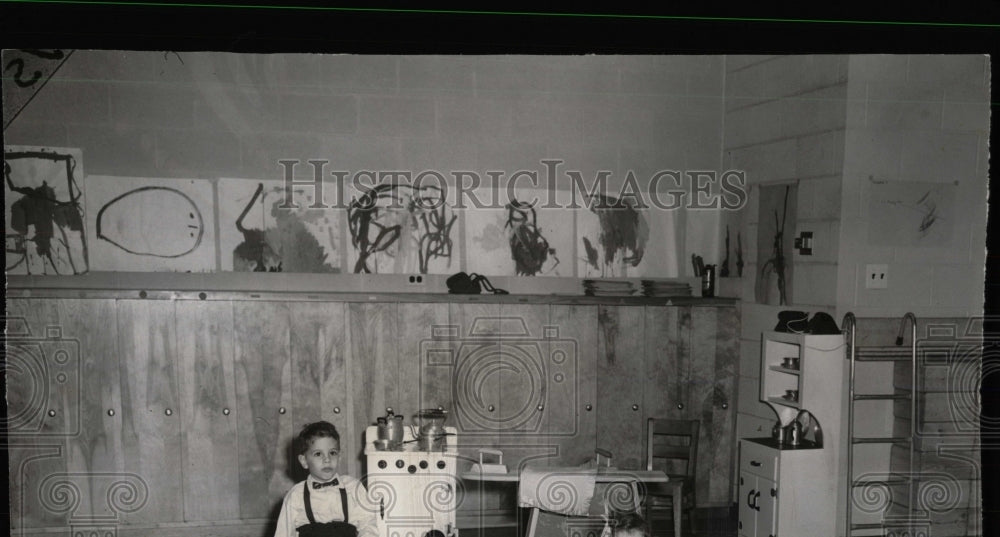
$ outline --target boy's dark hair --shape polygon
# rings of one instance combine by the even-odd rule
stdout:
[[[612,535],[637,531],[641,532],[645,537],[650,535],[649,527],[646,521],[640,514],[632,512],[621,513],[614,517],[611,522]]]
[[[334,438],[339,444],[340,440],[339,433],[334,425],[326,421],[319,421],[305,425],[296,438],[296,454],[303,455],[308,450],[313,440],[317,438],[326,437]]]

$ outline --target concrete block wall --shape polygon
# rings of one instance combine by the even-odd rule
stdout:
[[[751,198],[741,213],[722,215],[730,227],[731,243],[735,244],[736,230],[741,232],[745,264],[742,279],[741,358],[737,436],[767,436],[776,417],[770,407],[759,402],[760,333],[777,325],[777,312],[787,309],[832,313],[836,302],[836,279],[839,250],[839,226],[844,137],[846,127],[847,55],[809,55],[805,56],[749,56],[727,57],[724,156],[727,168],[745,170]],[[793,232],[812,231],[814,238],[813,255],[804,257],[796,251],[787,252],[793,267],[791,304],[784,306],[757,304],[754,300],[754,289],[760,256],[757,247],[759,185],[797,183],[797,216]]]
[[[858,316],[899,316],[910,310],[918,316],[953,317],[981,316],[983,312],[984,296],[990,81],[989,57],[981,55],[858,55],[850,57],[841,218],[841,253],[838,266],[836,303],[838,312],[854,311]],[[905,181],[953,186],[954,204],[942,214],[943,223],[951,229],[951,240],[942,245],[901,245],[887,246],[873,244],[869,202],[873,184]],[[888,264],[889,284],[888,289],[865,289],[864,280],[865,264]]]
[[[486,170],[501,170],[508,176],[521,169],[543,171],[542,158],[562,159],[561,172],[578,169],[589,186],[598,170],[611,171],[609,185],[616,193],[627,171],[633,171],[642,184],[659,170],[719,169],[722,144],[723,56],[386,56],[77,50],[4,133],[7,144],[82,148],[85,174],[143,177],[282,179],[281,159],[299,159],[294,172],[299,179],[313,178],[307,159],[328,159],[326,170],[409,170],[413,172],[470,170],[486,179]],[[699,254],[718,250],[717,213],[702,211],[692,217],[677,240]],[[569,188],[566,175],[556,177],[557,189]]]

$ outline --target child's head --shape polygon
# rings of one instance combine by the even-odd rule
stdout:
[[[324,482],[333,479],[337,472],[340,452],[340,436],[334,425],[325,421],[319,421],[305,426],[296,439],[296,449],[300,463],[316,480]]]
[[[643,517],[637,513],[623,513],[616,517],[612,521],[612,537],[649,537],[650,534],[648,525]]]

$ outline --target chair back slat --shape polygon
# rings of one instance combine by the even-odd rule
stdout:
[[[647,470],[654,470],[654,460],[661,460],[668,461],[672,460],[683,461],[686,468],[681,475],[694,476],[696,473],[696,457],[700,422],[696,420],[676,420],[649,418],[647,422]]]

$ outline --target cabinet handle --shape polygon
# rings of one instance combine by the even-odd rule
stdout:
[[[286,411],[285,407],[280,407],[279,410],[279,414],[285,414],[286,412]]]
[[[109,416],[113,417],[115,414],[115,410],[113,409],[108,409],[107,414]]]
[[[684,406],[683,403],[679,403],[678,402],[677,407],[679,410],[683,410]]]
[[[587,404],[585,407],[585,408],[588,412],[592,410],[592,408],[593,408],[591,404]]]
[[[334,409],[333,410],[335,414],[339,414],[341,412],[340,407],[334,407]]]
[[[495,406],[491,404],[491,405],[488,406],[488,411],[493,412],[495,410]]]
[[[761,463],[757,461],[751,460],[750,463],[751,466],[756,467],[760,467],[761,465]]]
[[[771,488],[770,491],[771,498],[772,497],[776,497],[776,494],[777,492],[775,488]]]
[[[230,414],[230,409],[228,408],[223,408],[222,413],[227,416]]]
[[[632,406],[632,410],[634,411],[638,411],[639,407],[637,404],[633,404]]]
[[[538,411],[543,411],[544,408],[543,405],[538,405],[537,408]]]
[[[759,512],[760,510],[760,506],[758,500],[760,496],[761,492],[757,491],[754,498],[754,509]]]
[[[164,412],[166,416],[171,416],[173,412],[172,411],[170,408],[166,408]]]
[[[723,408],[721,409],[728,409],[728,403],[722,403],[721,407]]]
[[[747,498],[747,502],[748,506],[752,509],[754,508],[753,499],[755,494],[755,490],[751,489],[748,494]]]
[[[739,521],[738,524],[738,528],[741,529],[743,528],[742,521]]]

